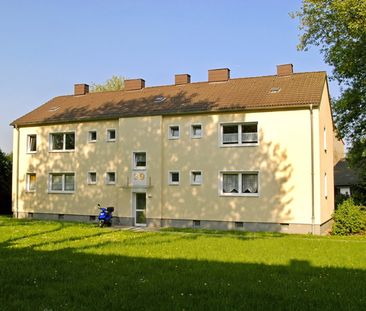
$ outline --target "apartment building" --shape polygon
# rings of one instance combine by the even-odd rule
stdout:
[[[294,73],[292,64],[277,65],[276,75],[244,78],[231,78],[229,68],[208,70],[208,81],[191,83],[190,74],[177,74],[173,85],[146,87],[143,79],[126,80],[124,91],[89,93],[88,84],[75,84],[73,95],[59,96],[13,122],[14,132],[13,207],[14,217],[95,221],[98,211],[95,205],[114,206],[114,223],[131,226],[162,226],[271,231],[320,234],[329,228],[334,205],[333,182],[333,125],[326,72]]]

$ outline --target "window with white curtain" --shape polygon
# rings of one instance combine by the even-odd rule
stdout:
[[[231,195],[252,196],[257,196],[259,193],[259,187],[258,172],[221,172],[221,195]]]
[[[70,192],[74,192],[75,190],[75,173],[50,173],[49,176],[49,192],[66,192],[64,193]]]
[[[221,124],[221,143],[223,146],[230,145],[237,145],[241,146],[254,145],[258,144],[258,122],[244,122],[246,123]]]

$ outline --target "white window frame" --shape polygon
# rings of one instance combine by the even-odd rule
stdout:
[[[143,151],[134,151],[132,157],[132,162],[133,162],[132,164],[133,170],[146,170],[147,166],[147,152]],[[136,163],[136,157],[135,159],[136,154],[140,154],[143,153],[145,154],[145,166],[137,166]]]
[[[181,180],[180,171],[176,170],[172,171],[169,171],[168,174],[168,184],[171,185],[175,186],[179,185]],[[172,180],[172,177],[174,173],[177,173],[179,178],[179,181],[177,182]]]
[[[75,193],[76,189],[76,173],[74,172],[52,172],[48,173],[48,193],[70,194],[71,194]],[[62,190],[52,190],[52,175],[62,175]],[[74,190],[65,190],[65,175],[69,175],[72,174],[74,175]]]
[[[117,130],[114,128],[110,128],[106,130],[106,141],[109,142],[115,142],[117,137]],[[110,138],[110,132],[113,131],[115,132],[115,138]]]
[[[180,139],[180,133],[181,133],[180,129],[180,125],[176,124],[172,124],[174,125],[169,125],[168,128],[168,138],[171,140],[175,140]],[[172,131],[171,131],[173,127],[177,127],[178,129],[178,136],[172,136]]]
[[[116,171],[107,171],[105,174],[105,184],[108,185],[115,185],[117,181],[117,176]],[[113,173],[115,178],[114,177],[114,181],[110,181],[109,176],[110,173]]]
[[[246,122],[239,121],[235,122],[223,122],[219,123],[219,143],[220,147],[245,147],[258,146],[259,144],[259,122],[257,121],[248,121]],[[245,125],[249,125],[251,124],[256,124],[257,126],[257,142],[249,143],[243,143],[242,140],[242,126]],[[224,135],[223,130],[224,126],[237,126],[238,128],[238,143],[226,144],[224,144],[223,139]]]
[[[327,152],[327,133],[326,128],[324,125],[323,134],[323,143],[324,151]]]
[[[203,183],[203,175],[202,170],[191,170],[190,173],[190,179],[191,185],[195,185],[194,186],[198,185],[202,185]],[[194,173],[200,173],[201,177],[201,182],[195,182],[194,179]]]
[[[226,196],[233,197],[231,196],[248,197],[259,197],[260,195],[260,172],[258,171],[238,170],[230,171],[232,170],[226,171],[219,171],[219,195],[222,196]],[[243,193],[242,190],[242,174],[246,174],[250,175],[253,174],[257,174],[258,178],[257,176],[258,188],[257,193]],[[237,193],[225,193],[223,190],[223,175],[226,174],[237,174],[238,176],[238,188],[239,192]]]
[[[203,137],[203,127],[201,123],[194,123],[192,124],[191,125],[190,130],[190,134],[192,139],[198,139]],[[196,126],[200,126],[201,128],[201,134],[199,135],[195,135],[194,132],[194,127]]]
[[[98,131],[96,130],[89,130],[88,132],[88,136],[87,138],[89,143],[96,143],[98,139]],[[96,138],[95,140],[91,139],[91,133],[92,133],[95,132],[96,134]]]
[[[87,184],[92,185],[98,184],[97,183],[98,180],[97,173],[96,171],[89,171],[87,174]],[[95,181],[92,181],[91,178],[91,174],[95,174]]]
[[[32,153],[32,154],[37,152],[37,143],[38,139],[37,134],[28,134],[27,137],[27,153]],[[30,150],[31,145],[30,142],[30,138],[32,137],[35,136],[36,140],[36,150],[32,151],[33,150]]]
[[[327,190],[328,186],[327,177],[327,173],[324,173],[324,196],[326,200],[328,197],[328,188]]]
[[[49,133],[49,152],[73,152],[75,151],[76,143],[76,135],[75,131],[61,131],[59,132],[55,132]],[[53,149],[53,145],[52,136],[53,135],[56,134],[63,134],[63,149]],[[74,134],[74,148],[72,149],[66,149],[66,134]]]
[[[37,178],[37,177],[36,173],[32,172],[28,172],[27,174],[26,172],[26,192],[36,192]],[[31,189],[30,186],[30,175],[34,175],[36,180],[35,181],[34,185],[34,189]]]

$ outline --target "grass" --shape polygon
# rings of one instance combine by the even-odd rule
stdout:
[[[192,310],[363,310],[366,304],[366,237],[321,237],[267,233],[222,232],[218,231],[168,229],[157,232],[139,232],[101,228],[92,225],[62,222],[17,220],[0,216],[0,310],[7,310]]]

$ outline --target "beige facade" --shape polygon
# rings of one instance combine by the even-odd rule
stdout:
[[[250,230],[268,230],[307,233],[321,233],[330,219],[334,207],[333,188],[333,127],[327,87],[325,85],[320,105],[300,108],[254,110],[242,112],[185,114],[127,117],[106,121],[82,122],[51,125],[25,126],[14,129],[14,145],[13,212],[18,217],[39,217],[92,220],[98,213],[97,202],[104,206],[114,206],[116,220],[123,224],[136,225],[135,205],[137,198],[135,193],[144,193],[146,200],[146,224],[153,226],[195,226],[232,229],[239,228]],[[258,144],[228,146],[222,144],[222,124],[257,124]],[[252,195],[236,193],[223,193],[223,174],[230,173],[253,173],[258,175],[258,193]],[[76,147],[71,151],[50,151],[51,133],[74,133]],[[67,192],[50,191],[51,174],[72,174],[74,178],[74,190]],[[146,168],[134,169],[134,153],[146,153]],[[27,152],[28,135],[37,135],[37,147],[35,152]],[[193,124],[199,126],[201,137],[192,137]],[[115,183],[107,184],[107,172],[115,173]],[[36,183],[29,190],[29,174],[36,174]],[[170,183],[171,173],[179,173],[179,183]],[[116,140],[108,140],[107,130],[115,130]],[[170,137],[171,127],[180,129],[178,137]],[[90,183],[87,176],[91,172],[96,174],[96,182]],[[96,132],[97,138],[91,142],[89,136],[91,131]],[[193,174],[199,174],[199,183],[192,182]]]

